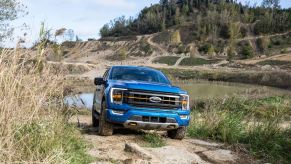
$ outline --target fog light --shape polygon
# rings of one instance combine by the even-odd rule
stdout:
[[[126,112],[125,111],[113,110],[112,109],[112,113],[118,115],[122,115]]]
[[[183,119],[187,119],[189,117],[186,115],[180,115],[180,118]]]

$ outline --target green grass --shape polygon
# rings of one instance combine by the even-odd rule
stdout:
[[[213,64],[217,62],[219,60],[208,60],[200,58],[186,58],[182,60],[180,64],[180,65],[185,66],[196,66],[208,64]]]
[[[177,61],[179,58],[180,57],[172,56],[163,56],[165,57],[160,57],[154,60],[154,63],[158,63],[170,65],[174,65]]]
[[[256,64],[263,65],[270,65],[275,66],[290,65],[291,67],[291,62],[290,61],[286,61],[272,60],[267,60],[259,62]]]
[[[146,146],[157,148],[155,147],[161,147],[166,145],[166,144],[165,140],[158,134],[155,133],[151,134],[145,134],[143,135],[143,139],[147,144]]]
[[[291,156],[290,152],[291,148],[291,127],[287,128],[282,128],[280,124],[286,121],[290,121],[291,112],[291,101],[290,97],[269,97],[267,98],[260,99],[232,98],[221,100],[211,100],[195,105],[192,114],[192,120],[190,125],[188,128],[188,135],[191,137],[205,139],[210,139],[234,145],[244,146],[249,152],[257,158],[266,162],[283,163],[291,163]]]
[[[48,161],[57,163],[62,161],[66,161],[69,163],[77,163],[75,164],[84,163],[88,163],[92,162],[93,158],[86,153],[88,145],[86,143],[79,132],[74,125],[70,125],[66,123],[59,119],[59,122],[37,121],[21,125],[15,128],[18,129],[15,134],[14,137],[19,149],[21,149],[23,159],[24,158],[29,159],[34,161],[40,159],[44,159],[50,156],[50,153],[54,152],[59,155],[56,156],[51,156]],[[56,152],[66,152],[59,154]]]

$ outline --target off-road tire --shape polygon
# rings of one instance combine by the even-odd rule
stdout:
[[[93,104],[92,109],[92,113],[91,111],[92,115],[92,126],[94,127],[98,127],[99,125],[99,120],[93,115],[97,115],[97,113],[95,109],[95,107]]]
[[[167,131],[167,134],[169,138],[174,139],[182,140],[185,136],[186,134],[186,127],[182,126],[184,127],[180,127],[177,129]]]
[[[107,116],[106,108],[106,104],[103,100],[102,104],[101,111],[99,119],[99,132],[98,130],[99,135],[104,136],[111,136],[113,133],[113,124],[106,121],[106,117],[107,119],[106,114]]]

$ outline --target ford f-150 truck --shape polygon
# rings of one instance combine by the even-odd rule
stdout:
[[[126,66],[113,66],[107,70],[102,78],[95,78],[94,82],[97,87],[94,96],[92,111],[92,118],[93,126],[95,127],[99,126],[99,134],[105,136],[113,135],[113,129],[119,127],[140,130],[138,129],[151,130],[166,130],[169,137],[175,139],[183,139],[186,132],[186,126],[188,126],[190,118],[189,103],[189,97],[186,92],[177,87],[173,86],[166,76],[162,72],[148,67]]]

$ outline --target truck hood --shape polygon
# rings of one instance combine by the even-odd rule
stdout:
[[[179,94],[187,94],[187,92],[182,90],[178,87],[167,84],[156,83],[152,83],[136,81],[124,81],[114,80],[110,80],[108,81],[110,86],[113,87],[121,88],[130,89],[144,90],[161,92],[165,92]]]

